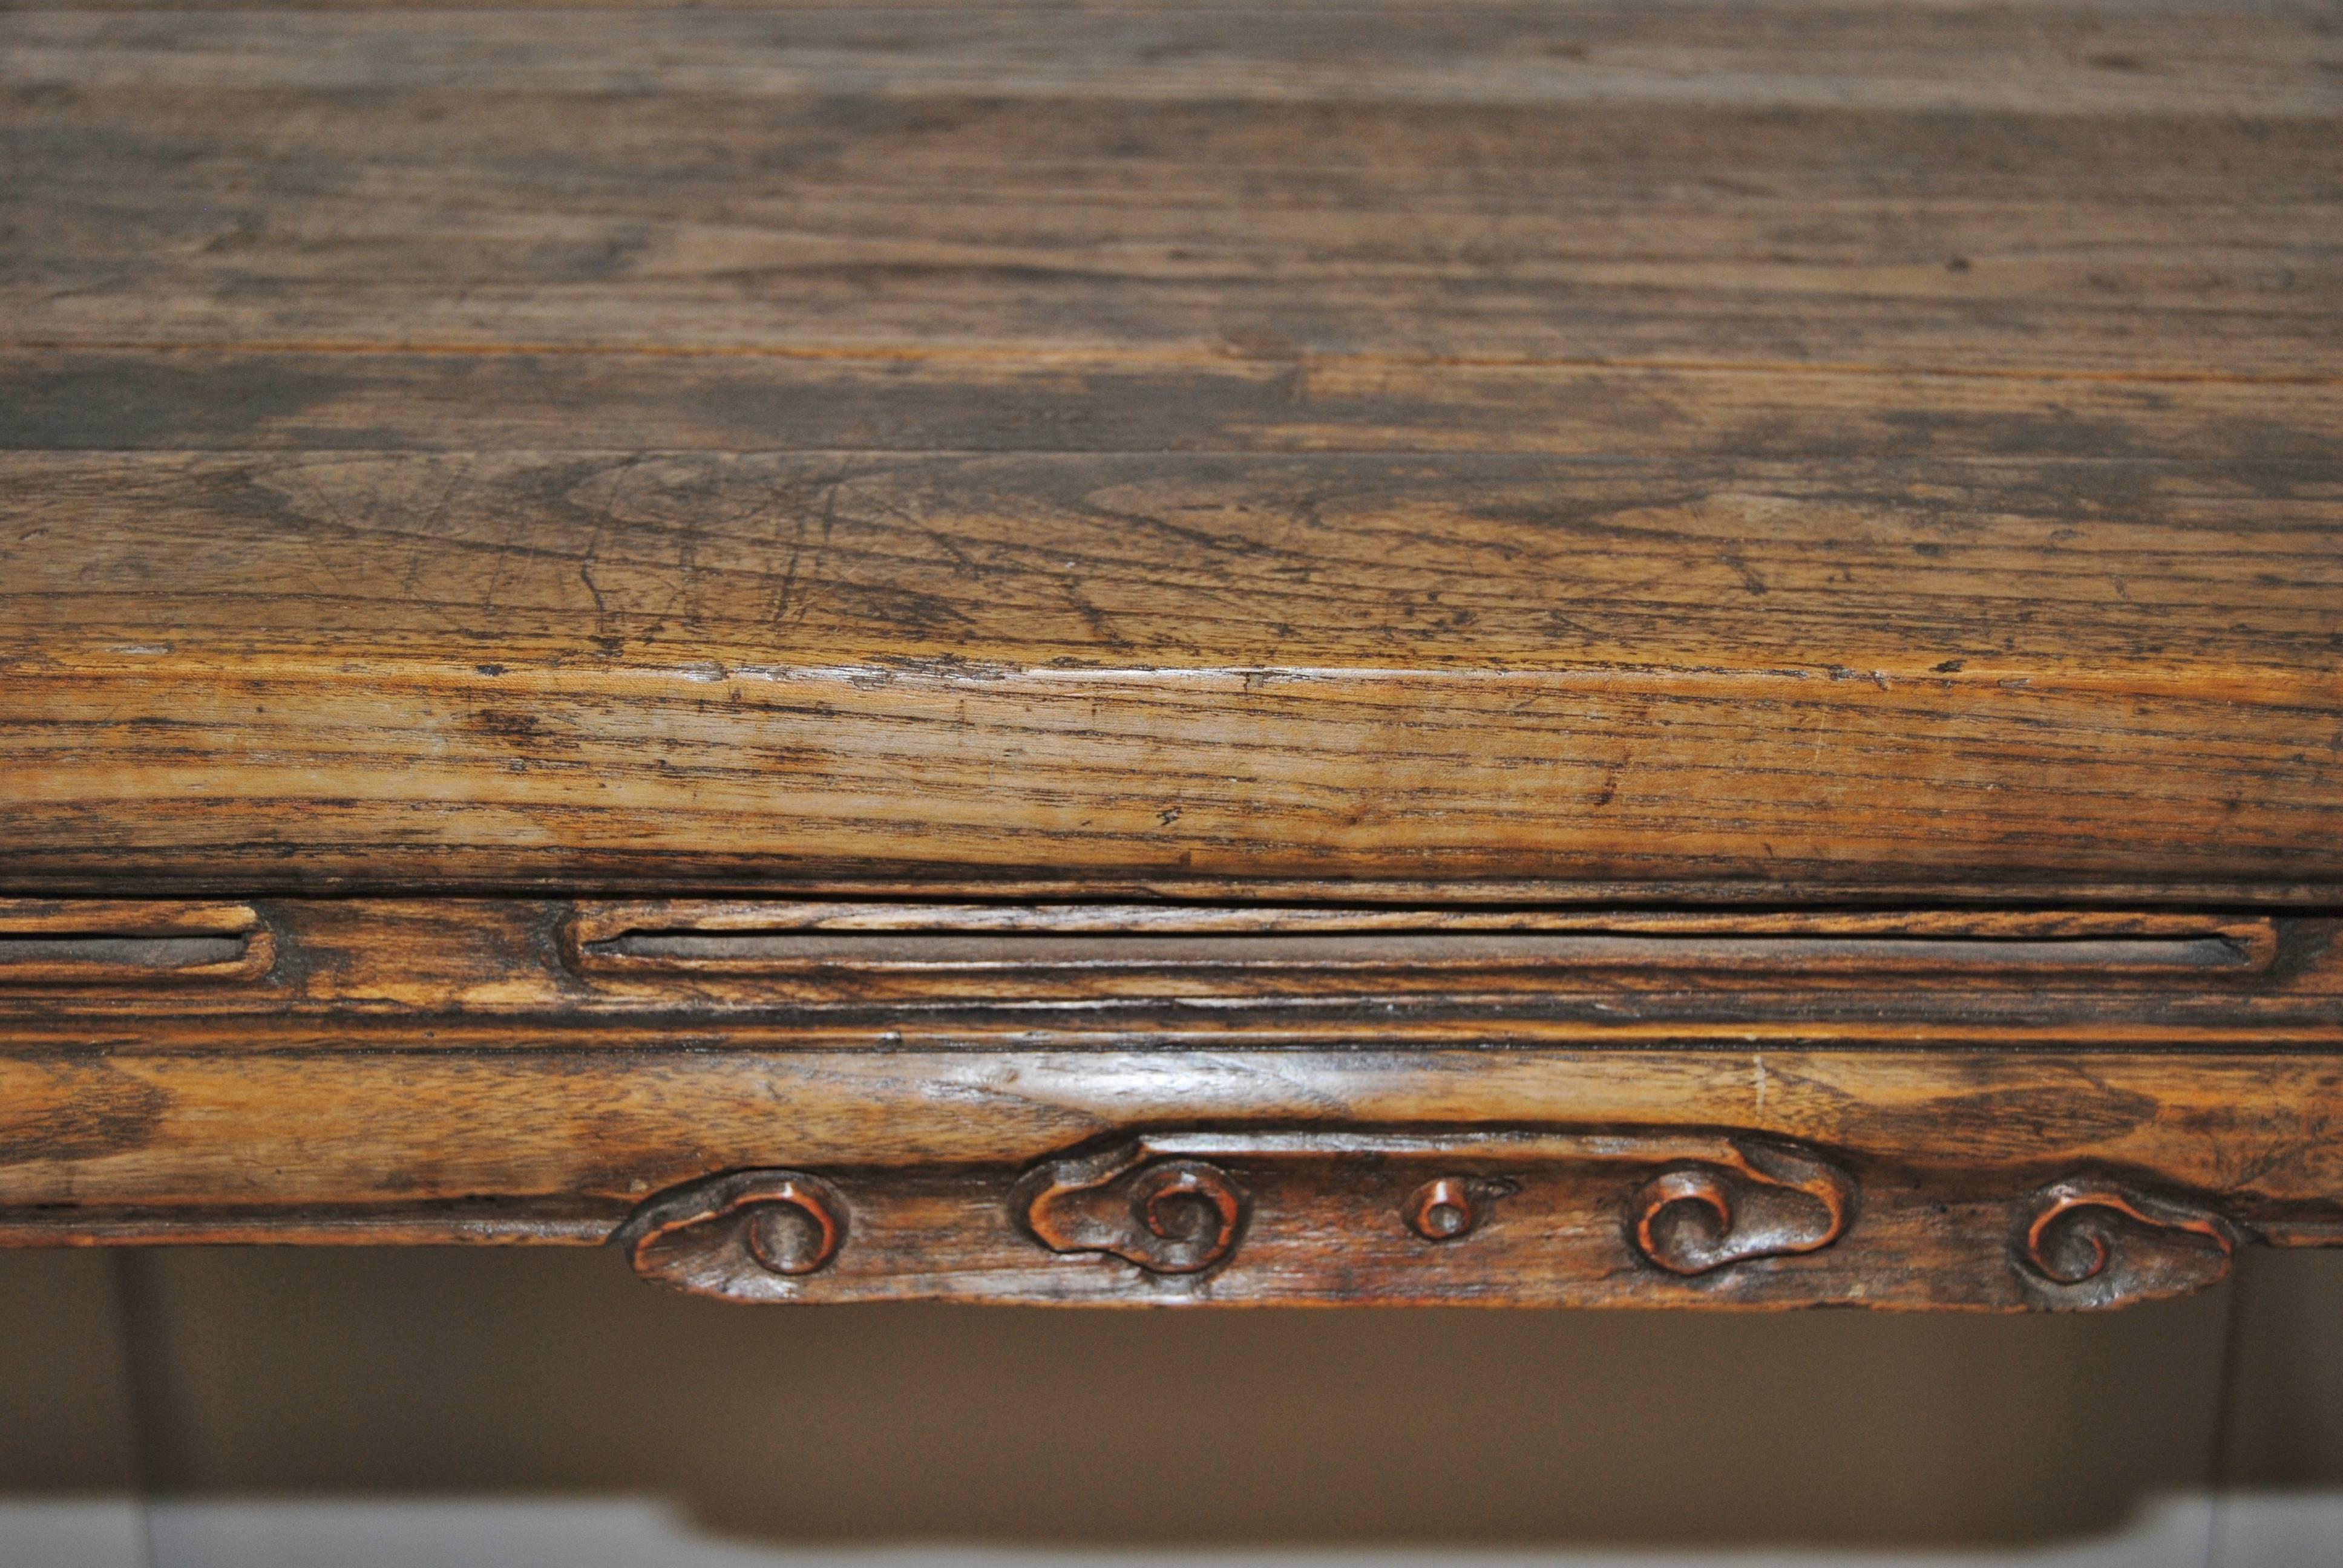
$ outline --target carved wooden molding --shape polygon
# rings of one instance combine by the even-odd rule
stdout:
[[[1953,1305],[2060,1310],[2102,1308],[2185,1293],[2221,1279],[2243,1243],[2331,1244],[2338,1237],[2332,1204],[2247,1212],[2221,1199],[2086,1172],[2014,1191],[1982,1173],[1897,1169],[1873,1201],[1858,1203],[1861,1161],[1776,1139],[1705,1130],[1205,1130],[1139,1132],[1020,1167],[980,1165],[743,1171],[690,1182],[645,1201],[613,1236],[645,1279],[733,1301],[940,1299],[1053,1302],[1385,1301],[1520,1302]]]
[[[1085,1049],[804,1048],[795,1034],[679,1033],[672,1020],[552,1036],[452,1009],[413,1022],[326,1006],[228,1022],[199,1010],[244,991],[293,989],[332,967],[279,905],[279,968],[254,985],[188,985],[116,1018],[82,990],[42,1018],[19,1017],[0,1056],[0,1243],[332,1240],[601,1242],[617,1231],[649,1277],[743,1300],[1847,1305],[1984,1309],[2097,1307],[2183,1292],[2218,1277],[2236,1246],[2343,1244],[2343,1150],[2320,1133],[2343,1104],[2343,1054],[2305,1050],[1746,1050],[1504,1044],[1242,1050],[1223,1039],[1101,1038]]]
[[[2288,930],[2273,917],[2104,910],[1661,910],[1571,904],[1436,907],[1346,903],[1332,888],[1315,904],[972,903],[947,899],[579,901],[559,925],[557,946],[583,1005],[654,1007],[687,997],[701,1007],[863,1008],[879,1002],[1021,1010],[1075,1001],[1128,1009],[1211,1003],[1271,1010],[1348,998],[1401,995],[1485,1010],[1503,1000],[1676,996],[1685,1016],[1743,1015],[1790,987],[1812,1026],[1815,995],[1896,997],[1926,985],[2039,1007],[2042,993],[2087,985],[2102,1015],[2111,993],[2147,998],[2177,989],[2248,995],[2269,987]]]
[[[211,904],[160,900],[0,900],[0,1035],[24,1036],[81,1016],[138,1017],[136,1045],[171,1052],[197,1016],[245,1019],[246,1038],[294,1031],[322,1049],[376,1050],[383,1038],[438,1039],[450,1014],[538,1046],[635,1030],[630,1048],[931,1046],[1022,1050],[1107,1044],[1176,1048],[1207,1031],[1216,1046],[1501,1046],[1901,1050],[1916,1039],[1984,1050],[2214,1045],[2235,1050],[2343,1050],[2343,915],[2057,910],[1654,910],[1581,905],[1347,903],[1342,887],[1290,890],[1307,904],[979,904],[929,899],[608,903],[553,899],[287,898]],[[1665,1109],[1620,1108],[1604,1120],[1643,1124]],[[1175,1113],[1202,1125],[1225,1112],[1202,1103]]]
[[[1319,1271],[1370,1261],[1443,1279],[1481,1267],[1503,1280],[1502,1258],[1524,1250],[1576,1263],[1594,1249],[1597,1267],[1686,1281],[1828,1249],[1847,1232],[1855,1213],[1854,1178],[1817,1152],[1771,1141],[1699,1132],[1533,1131],[1437,1132],[1200,1131],[1143,1134],[1012,1171],[819,1177],[795,1171],[749,1171],[689,1183],[643,1203],[615,1236],[643,1276],[690,1291],[743,1301],[779,1301],[823,1291],[816,1277],[833,1264],[867,1283],[871,1271],[919,1269],[972,1248],[986,1258],[980,1289],[939,1288],[923,1293],[1016,1295],[1002,1272],[1059,1282],[1097,1297],[1096,1262],[1119,1261],[1145,1291],[1187,1282],[1208,1293],[1212,1277],[1247,1255],[1249,1238],[1262,1232],[1273,1274],[1291,1275],[1299,1258]],[[889,1220],[865,1255],[850,1245],[849,1187],[859,1183]],[[1472,1251],[1514,1202],[1541,1206],[1537,1223],[1495,1238],[1506,1252]],[[1001,1252],[988,1235],[1021,1237]]]
[[[1638,1189],[1628,1204],[1626,1239],[1640,1260],[1676,1275],[1695,1276],[1743,1261],[1814,1251],[1835,1242],[1851,1223],[1855,1190],[1848,1175],[1812,1152],[1762,1140],[1660,1132],[1463,1132],[1451,1134],[1199,1131],[1148,1135],[1098,1152],[1047,1162],[1024,1178],[1012,1197],[1012,1208],[1030,1235],[1054,1252],[1110,1254],[1155,1273],[1193,1273],[1214,1267],[1235,1250],[1248,1218],[1248,1196],[1221,1161],[1453,1161],[1472,1171],[1435,1178],[1417,1188],[1393,1219],[1429,1241],[1455,1241],[1477,1228],[1488,1210],[1541,1167],[1624,1164],[1664,1167]]]

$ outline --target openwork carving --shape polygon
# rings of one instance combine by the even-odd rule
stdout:
[[[2074,1178],[2044,1188],[2021,1204],[2012,1244],[2018,1271],[2033,1292],[2054,1304],[2104,1307],[2132,1300],[2186,1293],[2226,1276],[2240,1236],[2234,1224],[2205,1203],[2147,1193],[2096,1178]]]
[[[801,1171],[750,1171],[715,1178],[669,1191],[642,1204],[612,1239],[626,1250],[639,1275],[698,1293],[746,1301],[789,1299],[796,1293],[795,1281],[826,1269],[847,1241],[849,1210],[832,1184]]]
[[[1155,1274],[1197,1274],[1228,1261],[1257,1216],[1237,1170],[1331,1164],[1373,1173],[1453,1160],[1458,1168],[1415,1183],[1398,1204],[1400,1221],[1420,1240],[1443,1244],[1466,1241],[1483,1229],[1496,1203],[1547,1174],[1559,1178],[1572,1168],[1624,1164],[1658,1168],[1629,1199],[1627,1242],[1638,1258],[1669,1273],[1689,1278],[1751,1260],[1813,1252],[1834,1243],[1851,1224],[1855,1190],[1847,1174],[1812,1152],[1769,1141],[1691,1133],[1584,1133],[1542,1131],[1433,1133],[1193,1131],[1148,1135],[1097,1152],[1050,1161],[1026,1175],[1011,1195],[1012,1212],[1028,1233],[1053,1252],[1110,1254]],[[1299,1212],[1288,1222],[1322,1232],[1330,1214]]]

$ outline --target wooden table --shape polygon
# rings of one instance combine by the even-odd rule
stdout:
[[[0,1240],[606,1242],[651,1278],[739,1298],[2097,1307],[2203,1285],[2244,1245],[2343,1241],[2343,28],[2328,5],[1540,5],[210,10],[129,5],[0,14]]]

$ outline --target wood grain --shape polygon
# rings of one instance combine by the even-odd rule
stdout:
[[[2206,1260],[2206,1233],[2298,1244],[2343,1240],[2333,1121],[2343,1097],[2332,1060],[2305,1055],[2103,1056],[1992,1052],[1448,1051],[783,1053],[693,1050],[597,1053],[555,1048],[516,1056],[460,1051],[10,1054],[0,1060],[11,1155],[0,1176],[11,1239],[598,1240],[648,1194],[726,1171],[779,1168],[814,1174],[852,1208],[835,1266],[798,1278],[802,1299],[947,1297],[1051,1302],[1356,1301],[2011,1307],[2110,1305],[2217,1279],[2227,1254]],[[1015,1184],[1035,1163],[1167,1124],[1236,1150],[1220,1156],[1252,1206],[1243,1240],[1217,1269],[1172,1276],[1040,1247],[1016,1230]],[[1621,1206],[1652,1177],[1718,1157],[1717,1128],[1819,1150],[1855,1183],[1855,1215],[1843,1239],[1686,1274],[1629,1265]],[[1487,1165],[1465,1144],[1487,1133],[1543,1128],[1634,1143],[1634,1157],[1536,1165],[1503,1220],[1452,1250],[1409,1232],[1402,1200],[1426,1175]],[[2024,1238],[2077,1208],[2124,1201],[2149,1217],[2151,1261],[2102,1278],[2046,1238],[2029,1265]],[[1429,1148],[1401,1161],[1345,1138],[1395,1125]]]
[[[493,10],[25,12],[0,16],[0,126],[12,139],[0,368],[0,727],[17,799],[0,836],[22,890],[752,886],[842,879],[1522,879],[1734,896],[1993,889],[2051,896],[2336,897],[2343,633],[2335,227],[2343,190],[2333,19],[2309,9],[1555,8],[1440,11],[805,8],[581,11],[576,26]]]
[[[2343,24],[2323,5],[276,5],[106,3],[0,15],[0,1241],[618,1241],[646,1276],[737,1299],[2097,1307],[2202,1286],[2247,1245],[2343,1242]]]
[[[2222,51],[2186,10],[2127,21],[2123,43],[2041,47],[2004,12],[1885,8],[1808,17],[1782,9],[1422,14],[1267,13],[1232,27],[1202,14],[1084,12],[1051,22],[974,10],[902,15],[595,12],[578,28],[488,13],[9,16],[1,85],[16,106],[23,167],[1,210],[24,222],[6,300],[18,340],[71,346],[424,347],[501,353],[539,346],[1011,359],[1052,350],[1212,361],[1351,355],[1422,364],[1643,361],[1956,369],[1978,374],[2333,381],[2337,79],[2320,12],[2221,15]],[[1654,36],[1606,65],[1549,52],[1536,33],[1622,26]]]
[[[2343,949],[2334,918],[1955,910],[1775,913],[1522,906],[993,905],[979,910],[910,900],[879,912],[867,902],[751,906],[542,900],[263,900],[247,922],[258,964],[206,984],[0,984],[0,1046],[53,1049],[100,1040],[203,1051],[532,1049],[555,1037],[613,1051],[652,1048],[684,1034],[703,1049],[1281,1047],[1374,1040],[1390,1046],[1715,1043],[1816,1046],[2026,1045],[2125,1050],[2331,1048],[2343,1042]],[[659,959],[591,950],[618,934],[770,931],[816,912],[833,926],[820,950],[772,958]],[[102,940],[176,929],[174,906],[99,905],[69,916],[0,900],[0,933],[66,930]],[[900,928],[916,917],[949,931],[970,917],[1025,930],[970,953]]]
[[[1979,462],[1948,488],[1888,467],[1836,475],[1748,463],[1711,470],[1511,457],[930,457],[856,473],[850,460],[700,456],[172,457],[31,455],[5,461],[5,717],[18,799],[1,832],[22,885],[85,890],[139,872],[186,886],[706,881],[911,872],[1694,879],[1849,887],[1970,877],[2017,884],[2336,882],[2343,733],[2343,557],[2326,470],[2273,467],[2259,496],[2186,465]]]

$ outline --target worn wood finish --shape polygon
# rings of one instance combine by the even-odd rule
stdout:
[[[1383,350],[1533,361],[1665,350],[1705,362],[1849,357],[2016,371],[2332,377],[2315,208],[2332,200],[2333,33],[2325,9],[2050,6],[2029,7],[1508,7],[1249,11],[941,9],[584,14],[576,26],[521,14],[13,15],[4,82],[45,126],[104,132],[102,146],[34,142],[19,199],[55,223],[27,238],[23,300],[45,342],[293,342],[893,347],[917,356],[964,344]],[[100,160],[116,180],[103,209],[68,201],[62,187]],[[60,297],[43,271],[97,283]]]
[[[2337,896],[2338,683],[2336,43],[2322,10],[1609,9],[1444,10],[953,10],[593,11],[570,26],[499,12],[26,13],[0,17],[0,108],[14,130],[0,424],[6,733],[37,771],[0,828],[18,887],[96,893],[132,870],[188,892],[331,886],[749,885],[810,877],[1516,878],[1863,894],[1911,889]]]
[[[2249,911],[1674,910],[1556,906],[959,902],[907,899],[624,902],[505,899],[197,903],[30,900],[0,903],[0,1241],[597,1241],[612,1239],[648,1278],[739,1301],[940,1298],[1111,1302],[1373,1301],[2075,1308],[2121,1304],[2211,1282],[2243,1244],[2343,1241],[2343,978],[2333,919]],[[231,976],[138,955],[144,940],[245,940],[266,959]],[[106,963],[59,963],[58,944],[99,950]]]
[[[2242,1241],[2324,1244],[2343,1239],[2335,1125],[2343,1070],[2327,1056],[1660,1050],[894,1051],[592,1049],[590,1043],[484,1052],[419,1038],[404,1050],[13,1052],[0,1063],[12,1158],[0,1178],[11,1240],[598,1241],[618,1230],[631,1251],[654,1229],[669,1239],[653,1275],[753,1300],[962,1297],[1045,1302],[1417,1301],[2016,1307],[2107,1305],[2209,1282]],[[1115,1256],[1145,1243],[1032,1222],[1035,1172],[1049,1181],[1100,1153],[1111,1171],[1205,1167],[1240,1196],[1240,1233],[1222,1254],[1184,1270],[1153,1270]],[[724,1222],[704,1235],[708,1174],[768,1171],[827,1184],[843,1206],[834,1261],[807,1272],[742,1269]],[[1433,1242],[1412,1227],[1411,1195],[1442,1177],[1489,1183],[1491,1217],[1468,1236]],[[1713,1191],[1754,1231],[1699,1221]]]
[[[111,1],[0,18],[0,1241],[608,1241],[647,1278],[731,1299],[2102,1307],[2208,1283],[2244,1245],[2343,1243],[2343,30],[2322,5],[1368,5],[152,6]]]
[[[0,1240],[617,1241],[648,1278],[744,1302],[957,1297],[1038,1302],[1439,1302],[2090,1308],[2209,1283],[2242,1244],[2343,1242],[2343,980],[2334,918],[2257,911],[1675,910],[1558,906],[961,902],[901,898],[761,902],[446,900],[261,900],[248,906],[19,900],[0,909]],[[266,968],[191,969],[147,950],[168,940],[245,941]]]
[[[248,459],[41,455],[2,465],[10,591],[1,705],[21,781],[1,834],[19,884],[96,891],[135,871],[196,891],[291,885],[708,884],[827,875],[1534,878],[1752,884],[1803,892],[1984,879],[2006,890],[2333,885],[2343,877],[2343,522],[2325,466],[2271,465],[2262,496],[2177,466],[1998,462],[1966,470],[1716,468],[1504,458],[943,457],[852,477],[851,460],[752,457]]]
[[[369,1050],[431,1038],[469,1049],[534,1048],[546,1031],[637,1050],[682,1032],[707,1047],[1289,1045],[1378,1041],[1503,1046],[1563,1042],[2240,1048],[2343,1046],[2343,923],[2329,916],[2045,910],[1677,911],[1597,907],[955,903],[807,900],[779,904],[500,900],[265,900],[248,909],[0,900],[0,1027],[12,1040],[64,1044],[128,1030],[181,1050]],[[193,971],[165,961],[76,974],[10,960],[17,943],[53,961],[61,932],[100,946],[199,927],[246,936],[238,968]]]

